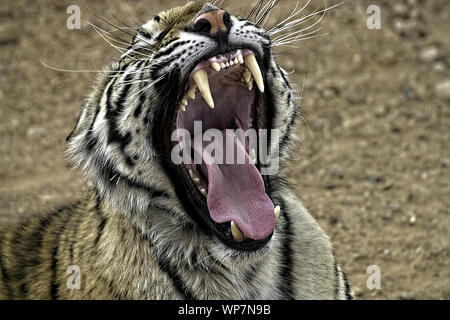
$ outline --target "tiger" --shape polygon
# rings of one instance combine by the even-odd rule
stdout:
[[[75,127],[67,139],[69,159],[85,175],[89,189],[81,200],[48,213],[30,216],[23,220],[0,227],[0,299],[149,299],[153,300],[172,299],[198,300],[209,299],[353,299],[353,293],[327,236],[287,184],[287,169],[297,151],[296,123],[302,112],[296,100],[296,89],[288,82],[288,74],[276,61],[270,33],[259,24],[268,12],[253,12],[253,19],[231,14],[215,2],[193,1],[159,13],[138,28],[119,59],[100,73],[91,92],[84,102]],[[278,151],[279,170],[272,174],[261,175],[260,156],[232,136],[232,145],[244,151],[245,164],[178,164],[173,161],[173,150],[181,141],[172,138],[177,128],[191,133],[194,120],[200,120],[206,129],[228,130],[253,128],[278,130],[280,136],[268,138],[268,153]]]

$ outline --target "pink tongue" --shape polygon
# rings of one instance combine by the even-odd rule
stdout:
[[[203,153],[203,164],[199,166],[203,174],[207,175],[208,181],[208,189],[207,204],[211,217],[215,222],[220,223],[229,222],[233,220],[247,238],[256,239],[262,239],[268,236],[273,232],[275,225],[274,206],[272,202],[265,192],[263,180],[257,168],[251,161],[243,146],[233,132],[224,130],[222,135],[228,139],[223,141],[223,164],[214,164],[208,151]],[[236,163],[236,154],[245,154],[245,164],[226,164],[225,141],[234,141],[235,159],[234,163]],[[204,145],[216,146],[215,150],[221,150],[220,146],[213,142],[203,142]],[[201,146],[194,146],[196,152],[200,151]]]

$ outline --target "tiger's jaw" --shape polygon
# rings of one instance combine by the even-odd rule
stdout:
[[[191,215],[228,246],[241,250],[256,250],[262,248],[271,239],[279,213],[279,206],[275,207],[266,192],[267,186],[259,170],[258,153],[248,141],[237,138],[235,130],[246,131],[267,128],[266,106],[264,97],[265,85],[263,76],[254,53],[247,49],[238,49],[211,57],[207,57],[198,63],[184,82],[184,91],[177,103],[173,122],[182,151],[184,163],[175,165],[179,180],[184,189],[178,192],[184,193],[184,201]],[[192,143],[186,145],[186,137],[180,136],[187,133]],[[215,133],[212,137],[207,135],[211,130]],[[208,154],[208,148],[216,150]]]

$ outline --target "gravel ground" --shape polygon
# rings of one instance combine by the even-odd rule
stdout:
[[[450,299],[450,173],[450,36],[450,4],[447,0],[421,1],[374,1],[348,1],[328,13],[319,24],[326,35],[298,43],[299,48],[277,48],[278,59],[285,69],[292,71],[291,80],[302,92],[301,105],[305,112],[303,121],[299,123],[298,133],[301,138],[297,160],[291,168],[291,182],[296,192],[329,235],[358,297],[362,299]],[[17,0],[3,3],[0,10],[0,223],[25,215],[46,210],[81,197],[86,188],[78,171],[70,169],[65,160],[65,138],[73,127],[83,99],[92,84],[94,73],[57,72],[43,66],[41,61],[59,68],[78,69],[99,68],[120,55],[98,36],[86,22],[90,21],[106,27],[81,1],[33,1]],[[114,1],[89,1],[91,10],[114,22],[113,13],[129,24],[135,23],[124,7],[129,7],[138,21],[143,21],[160,10],[175,5],[177,1],[118,0]],[[80,30],[66,29],[67,5],[80,4],[82,25]],[[381,9],[381,29],[369,30],[366,25],[368,4],[378,5]],[[377,264],[381,271],[381,289],[369,290],[366,285],[367,267]],[[294,1],[283,0],[268,22],[278,19],[292,9]],[[323,5],[324,1],[312,1],[304,12],[308,13]],[[229,0],[225,7],[240,13],[239,4]]]

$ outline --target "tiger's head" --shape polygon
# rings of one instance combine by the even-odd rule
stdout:
[[[138,29],[133,40],[118,62],[105,72],[84,104],[76,127],[68,138],[69,152],[76,165],[81,166],[93,182],[98,193],[109,205],[140,225],[143,233],[159,232],[160,237],[171,237],[169,225],[184,228],[192,227],[210,240],[238,252],[259,250],[267,245],[275,233],[281,203],[277,203],[277,192],[282,184],[282,171],[292,153],[295,139],[295,120],[300,112],[294,101],[294,95],[285,73],[275,60],[270,32],[260,27],[260,21],[267,16],[260,14],[252,20],[236,16],[213,4],[197,0],[163,12],[155,16]],[[208,140],[210,148],[222,144],[224,162],[207,161],[219,154],[218,149],[206,156]],[[279,163],[280,171],[261,174],[268,162],[262,163],[263,158]],[[236,130],[257,132],[256,145],[249,142],[249,137],[240,140]],[[157,216],[149,214],[151,208],[165,213]],[[237,162],[236,156],[240,151],[244,162]],[[199,144],[194,141],[200,133],[203,138]],[[175,162],[182,153],[182,159],[191,161]],[[188,136],[192,139],[192,146],[187,144]]]

